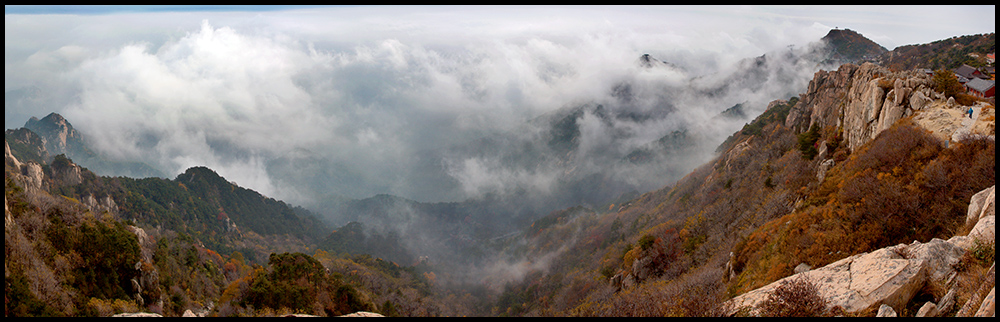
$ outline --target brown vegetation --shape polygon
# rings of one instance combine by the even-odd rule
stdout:
[[[759,315],[762,317],[816,317],[826,315],[828,311],[827,302],[819,293],[817,286],[805,277],[802,277],[784,281],[776,287],[774,291],[768,295],[766,299],[758,305]]]
[[[804,262],[816,268],[853,254],[870,251],[893,244],[953,236],[962,229],[965,210],[972,194],[994,183],[994,143],[989,140],[972,140],[946,150],[926,132],[904,121],[884,132],[871,143],[853,154],[843,163],[830,170],[824,182],[811,192],[800,210],[768,223],[748,236],[736,246],[734,267],[741,273],[738,281],[732,286],[731,294],[741,293],[769,283],[791,274],[791,267]]]

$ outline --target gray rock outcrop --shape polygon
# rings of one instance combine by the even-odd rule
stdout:
[[[843,127],[845,143],[850,150],[854,150],[875,138],[879,133],[889,128],[897,121],[927,107],[933,100],[932,80],[926,74],[916,71],[894,72],[886,68],[870,63],[865,63],[861,65],[845,64],[835,71],[818,71],[809,85],[807,91],[790,111],[785,121],[785,126],[800,132],[806,131],[813,125],[824,127]]]
[[[933,295],[941,300],[937,303],[925,304],[920,313],[926,316],[936,316],[950,310],[954,304],[956,271],[965,253],[975,245],[969,240],[983,237],[969,237],[978,231],[990,236],[995,232],[993,209],[994,186],[977,193],[970,203],[969,209],[970,217],[979,219],[970,236],[957,236],[948,240],[936,239],[923,243],[916,241],[910,244],[902,244],[848,257],[820,268],[801,272],[731,299],[725,306],[733,315],[742,308],[756,316],[756,309],[778,285],[788,280],[804,277],[816,284],[821,296],[827,300],[829,307],[838,306],[847,312],[856,312],[880,306],[879,315],[901,312],[921,289],[935,290],[946,293]],[[984,298],[970,300],[966,312],[992,316],[993,299],[992,293]]]
[[[897,314],[893,308],[887,305],[883,304],[884,305],[881,305],[876,315],[876,317],[897,317]]]
[[[340,316],[338,317],[385,317],[382,315],[377,313],[362,311],[361,311],[349,314]]]
[[[977,317],[995,317],[995,288],[990,290],[990,293],[986,297],[981,305],[979,309],[974,316]]]
[[[164,317],[160,314],[154,313],[147,313],[143,312],[141,313],[123,313],[112,315],[112,317],[125,317],[130,318],[149,317]]]

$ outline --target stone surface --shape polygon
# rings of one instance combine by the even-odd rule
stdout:
[[[930,105],[934,101],[922,92],[918,91],[912,94],[909,102],[911,109],[919,111]]]
[[[983,218],[989,216],[995,216],[995,185],[977,193],[972,197],[967,211],[966,224],[971,225]]]
[[[798,272],[794,275],[736,297],[729,301],[727,306],[733,309],[732,313],[741,308],[748,308],[751,314],[756,314],[756,307],[781,283],[789,279],[804,277],[815,283],[821,296],[827,300],[830,307],[839,306],[847,312],[857,312],[880,305],[886,305],[897,311],[902,310],[913,297],[929,283],[936,290],[947,290],[957,274],[954,268],[960,261],[966,250],[950,242],[939,239],[934,239],[925,243],[916,242],[888,247],[871,252],[855,255],[816,269]],[[933,294],[938,298],[942,298],[942,310],[951,308],[954,300],[954,289],[948,294]]]
[[[939,312],[947,312],[951,310],[955,304],[956,300],[955,298],[956,292],[954,288],[952,288],[940,299],[937,307]]]
[[[871,140],[901,119],[912,116],[917,124],[926,128],[943,141],[948,142],[961,133],[970,133],[975,128],[978,133],[990,133],[996,122],[989,118],[978,118],[974,120],[962,117],[962,111],[969,108],[956,105],[953,99],[946,101],[942,94],[932,91],[933,83],[930,76],[916,70],[896,72],[871,63],[865,63],[860,65],[844,64],[835,71],[818,71],[810,82],[806,93],[802,94],[798,103],[790,110],[784,125],[798,133],[804,132],[814,125],[822,127],[837,127],[843,129],[844,146],[853,151]],[[983,111],[982,104],[977,104],[974,109]]]
[[[341,317],[385,317],[382,315],[377,313],[362,311],[361,311],[349,314],[340,316]]]
[[[973,228],[968,235],[969,238],[973,240],[973,243],[978,242],[989,244],[995,243],[995,216],[990,216],[980,219],[978,222]]]
[[[820,165],[817,172],[817,176],[818,182],[823,182],[825,178],[826,173],[835,165],[835,161],[833,159],[830,159],[823,161]]]
[[[915,315],[915,317],[933,317],[937,316],[938,312],[936,304],[932,302],[926,302],[918,311]]]
[[[950,283],[957,274],[957,272],[954,268],[960,263],[966,250],[953,244],[936,238],[926,243],[915,242],[903,248],[910,258],[925,260],[927,283],[932,284],[932,289],[943,291],[948,289]],[[933,294],[937,297],[941,297],[946,294]]]
[[[781,283],[788,279],[804,276],[816,284],[821,296],[827,299],[829,306],[839,306],[847,312],[857,312],[881,303],[900,309],[913,297],[923,284],[926,278],[925,259],[907,259],[888,249],[882,249],[874,252],[852,256],[820,268],[794,275],[736,297],[729,302],[731,308],[738,309],[742,307],[749,308],[752,314],[756,314],[756,307]]]
[[[897,314],[893,308],[887,305],[883,304],[884,305],[881,305],[876,316],[877,317],[897,317]]]
[[[880,302],[891,306],[898,311],[902,309],[924,284],[925,268],[925,261],[920,259],[911,260],[901,257],[895,250],[887,248],[878,250],[860,257],[851,264],[851,278],[850,289],[845,291],[854,291],[860,293],[861,297],[860,301],[845,303],[841,306],[850,311],[856,311],[864,309]]]
[[[155,313],[119,313],[121,314],[116,314],[111,317],[163,317],[162,315]]]
[[[977,317],[989,317],[995,315],[995,286],[984,299],[979,309],[974,316]]]

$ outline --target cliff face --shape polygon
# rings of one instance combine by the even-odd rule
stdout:
[[[45,140],[45,148],[52,154],[74,154],[77,150],[82,151],[86,150],[83,143],[81,135],[77,132],[67,120],[57,113],[50,113],[49,115],[40,120],[34,117],[28,120],[24,127],[42,136]]]
[[[917,71],[895,72],[871,63],[866,63],[861,65],[845,64],[835,71],[819,71],[810,83],[807,92],[791,110],[784,124],[800,133],[815,125],[822,127],[834,126],[843,129],[844,139],[851,151],[870,141],[879,133],[887,129],[897,121],[927,107],[936,99],[942,99],[941,95],[933,91],[930,76]]]

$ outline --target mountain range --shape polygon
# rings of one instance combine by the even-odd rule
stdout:
[[[611,89],[613,100],[568,106],[530,121],[546,130],[530,138],[497,135],[450,148],[453,152],[472,149],[521,166],[564,169],[554,193],[540,199],[527,189],[457,202],[421,202],[385,194],[359,200],[332,196],[306,210],[239,186],[206,167],[192,167],[171,180],[142,162],[109,159],[93,151],[65,118],[54,113],[5,132],[7,315],[107,315],[129,311],[153,311],[165,315],[181,315],[187,309],[215,315],[271,315],[295,305],[296,313],[336,315],[372,310],[386,315],[615,316],[723,314],[718,309],[727,300],[797,273],[796,264],[820,267],[850,256],[901,243],[968,234],[964,216],[972,196],[994,184],[993,103],[976,101],[974,118],[966,128],[956,106],[935,90],[934,80],[922,72],[893,70],[871,62],[896,62],[912,48],[890,51],[850,30],[832,30],[819,46],[802,51],[765,55],[744,61],[740,70],[700,88],[709,98],[733,91],[756,91],[752,84],[792,84],[784,76],[801,63],[840,67],[817,71],[803,93],[783,93],[764,108],[741,103],[712,106],[713,120],[731,128],[726,137],[705,137],[702,124],[684,124],[631,150],[613,148],[637,136],[626,131],[612,132],[600,146],[581,146],[588,122],[607,125],[664,121],[686,106],[674,106],[667,92],[638,108],[649,94],[626,81]],[[650,165],[671,185],[639,189],[617,176],[585,167],[596,158],[611,160],[597,164]],[[991,260],[971,254],[959,272],[964,282]],[[682,69],[644,54],[635,63],[640,68]],[[267,295],[299,299],[278,305],[261,299]],[[939,289],[912,293],[937,300]],[[668,166],[704,159],[709,162],[688,167]],[[841,314],[867,315],[868,306]],[[308,268],[316,260],[330,272]]]

